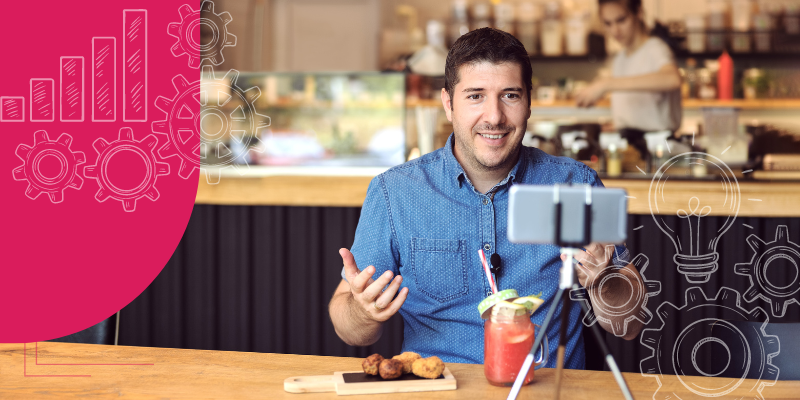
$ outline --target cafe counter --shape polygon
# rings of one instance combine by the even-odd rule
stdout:
[[[222,178],[218,184],[211,185],[201,176],[195,204],[226,205],[340,207],[360,207],[363,203],[370,180],[386,169],[380,168],[358,168],[354,167],[324,168],[309,167],[303,168],[252,167],[245,167],[241,175],[230,168],[220,171]],[[800,182],[784,181],[745,180],[740,174],[738,183],[741,195],[738,216],[761,217],[800,217]],[[629,214],[651,214],[648,198],[652,180],[645,175],[633,174],[629,177],[625,179],[615,178],[601,178],[607,188],[623,188],[629,195],[628,208]],[[672,185],[670,190],[680,190],[688,196],[707,198],[725,196],[725,191],[721,189],[719,180],[684,180]],[[661,206],[657,214],[673,215],[686,204],[667,204],[666,208]],[[710,215],[721,215],[722,209],[712,209]],[[681,193],[673,193],[673,198],[685,198]]]
[[[252,167],[240,175],[231,168],[223,170],[219,185],[209,185],[201,175],[195,207],[182,239],[171,258],[155,281],[120,314],[120,343],[125,345],[334,356],[365,357],[373,353],[399,354],[403,339],[403,322],[396,316],[389,320],[381,340],[369,347],[349,347],[337,337],[328,315],[327,304],[340,279],[342,264],[338,249],[352,246],[368,184],[382,169],[339,168],[291,169]],[[750,285],[749,277],[735,274],[735,264],[750,262],[754,254],[749,237],[754,235],[766,242],[774,241],[780,225],[788,226],[789,240],[800,244],[800,183],[757,181],[740,178],[741,204],[735,221],[713,209],[700,225],[703,235],[721,235],[717,243],[718,269],[702,287],[713,298],[722,286],[745,293]],[[685,204],[666,204],[658,218],[651,217],[648,202],[650,179],[635,176],[630,179],[603,179],[606,186],[625,188],[630,196],[626,245],[633,256],[643,253],[649,261],[644,278],[661,282],[661,292],[647,301],[653,317],[648,326],[662,326],[657,307],[667,301],[678,306],[686,302],[686,290],[692,286],[677,270],[673,258],[676,252],[675,241],[659,228],[659,224],[675,227],[684,222],[674,211]],[[636,340],[626,341],[607,333],[607,341],[623,372],[639,372],[639,362],[652,354]],[[688,195],[709,199],[720,194],[717,180],[671,182]],[[590,335],[584,335],[587,369],[603,369],[603,358]],[[783,321],[800,321],[800,307],[788,307]],[[677,231],[684,244],[692,230],[685,227]],[[663,329],[676,337],[676,327],[668,323]],[[758,300],[747,307],[758,305],[768,310],[769,304]],[[795,278],[787,267],[784,278],[788,282]],[[481,268],[476,258],[464,266]]]

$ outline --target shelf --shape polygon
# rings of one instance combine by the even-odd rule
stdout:
[[[753,100],[737,99],[724,101],[718,100],[682,99],[682,105],[684,109],[698,109],[706,107],[733,107],[748,110],[760,110],[779,109],[786,110],[796,109],[800,110],[800,99],[757,99]],[[531,105],[532,108],[576,108],[574,101],[568,100],[561,100],[551,103],[541,103],[534,100]],[[409,108],[420,106],[425,107],[443,107],[440,99],[420,99],[407,101],[406,106]],[[601,101],[594,108],[610,108],[610,101]]]

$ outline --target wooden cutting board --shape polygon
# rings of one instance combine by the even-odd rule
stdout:
[[[430,391],[453,390],[457,388],[456,380],[447,367],[438,379],[427,379],[418,377],[412,374],[405,374],[394,380],[384,380],[378,376],[368,375],[362,371],[336,372],[332,375],[298,376],[287,378],[284,382],[284,391],[291,393],[304,393],[335,392],[339,395],[349,395]]]

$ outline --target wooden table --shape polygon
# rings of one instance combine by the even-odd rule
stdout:
[[[351,358],[134,347],[73,344],[44,342],[37,344],[0,344],[0,399],[58,399],[71,398],[92,399],[107,398],[144,399],[282,399],[307,400],[322,398],[339,398],[334,394],[290,394],[283,391],[283,380],[289,376],[331,374],[335,371],[360,370],[361,359]],[[462,364],[447,364],[458,382],[458,390],[451,391],[382,395],[372,395],[373,398],[404,399],[505,399],[510,389],[490,386],[484,378],[482,365]],[[620,399],[621,394],[609,372],[566,370],[562,399]],[[550,399],[553,392],[554,369],[537,370],[534,383],[523,388],[520,398]],[[637,399],[651,399],[658,386],[656,379],[629,372],[625,376]],[[763,394],[767,399],[796,398],[800,393],[800,381],[783,381],[774,386],[765,388]],[[691,397],[675,377],[663,381],[664,387],[675,391],[684,399]],[[710,381],[719,378],[704,378]],[[745,393],[734,392],[737,396]]]

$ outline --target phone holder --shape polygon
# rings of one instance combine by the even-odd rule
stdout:
[[[519,372],[507,399],[516,400],[525,378],[534,361],[535,350],[539,347],[559,304],[563,304],[561,315],[558,355],[556,368],[556,392],[555,399],[559,398],[560,392],[567,332],[567,326],[569,322],[569,305],[571,301],[569,294],[571,290],[580,288],[577,283],[574,256],[583,246],[592,242],[592,187],[587,184],[583,216],[583,243],[576,243],[562,239],[562,205],[560,197],[560,186],[555,184],[553,199],[555,225],[553,243],[561,247],[561,253],[566,255],[561,267],[559,286],[556,296],[556,301],[551,305],[538,333],[534,343]],[[634,400],[631,392],[614,358],[604,340],[598,324],[593,324],[590,328],[604,355],[606,363],[611,371],[626,400]],[[588,306],[582,301],[578,301],[584,313],[589,313]]]

